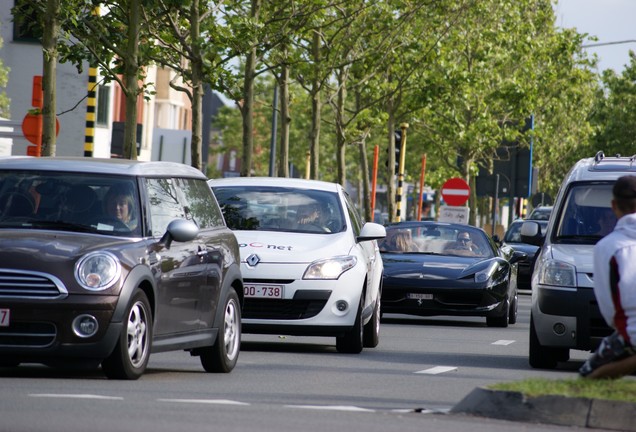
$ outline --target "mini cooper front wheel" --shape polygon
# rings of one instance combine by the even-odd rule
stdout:
[[[239,300],[235,290],[231,289],[227,295],[224,304],[224,315],[221,328],[220,328],[214,345],[201,349],[200,361],[203,367],[207,372],[226,373],[231,372],[235,366],[237,362],[240,350],[241,336],[241,313]]]
[[[118,341],[112,353],[102,363],[102,370],[109,379],[122,379],[133,380],[137,379],[144,373],[149,359],[152,336],[152,321],[149,302],[145,293],[138,288],[130,300],[125,316],[126,320]]]

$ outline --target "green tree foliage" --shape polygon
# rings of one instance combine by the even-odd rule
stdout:
[[[594,110],[590,120],[594,127],[594,132],[590,154],[594,151],[603,151],[607,155],[619,154],[629,156],[636,154],[636,53],[629,51],[630,61],[622,73],[618,74],[612,70],[605,70],[602,76],[603,90],[598,91]]]
[[[6,94],[5,88],[8,82],[8,78],[9,68],[5,67],[1,58],[0,59],[0,117],[6,118],[10,117],[10,113],[9,109],[10,105],[10,101]],[[0,49],[4,42],[0,36]]]

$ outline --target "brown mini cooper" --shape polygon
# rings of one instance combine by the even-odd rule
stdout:
[[[218,205],[201,172],[183,164],[109,159],[16,157],[0,160],[0,368],[32,362],[56,366],[77,365],[102,368],[108,378],[137,379],[144,373],[150,353],[184,349],[199,358],[207,372],[231,372],[238,359],[241,335],[241,308],[243,292],[238,245],[234,234],[226,227]]]

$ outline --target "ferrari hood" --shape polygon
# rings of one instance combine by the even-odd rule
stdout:
[[[399,275],[399,277],[409,277],[410,275],[422,279],[459,279],[471,275],[487,266],[491,259],[468,257],[429,255],[396,254],[383,254],[384,272],[387,277]]]
[[[267,231],[234,231],[239,244],[241,262],[245,262],[249,256],[257,255],[260,263],[310,263],[318,259],[341,255],[346,255],[350,253],[351,233],[347,232],[331,234],[310,234]]]

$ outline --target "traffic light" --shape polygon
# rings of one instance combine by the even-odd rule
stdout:
[[[399,174],[399,165],[401,156],[402,142],[402,134],[401,130],[395,130],[394,134],[395,138],[395,165],[394,170],[395,174]]]

